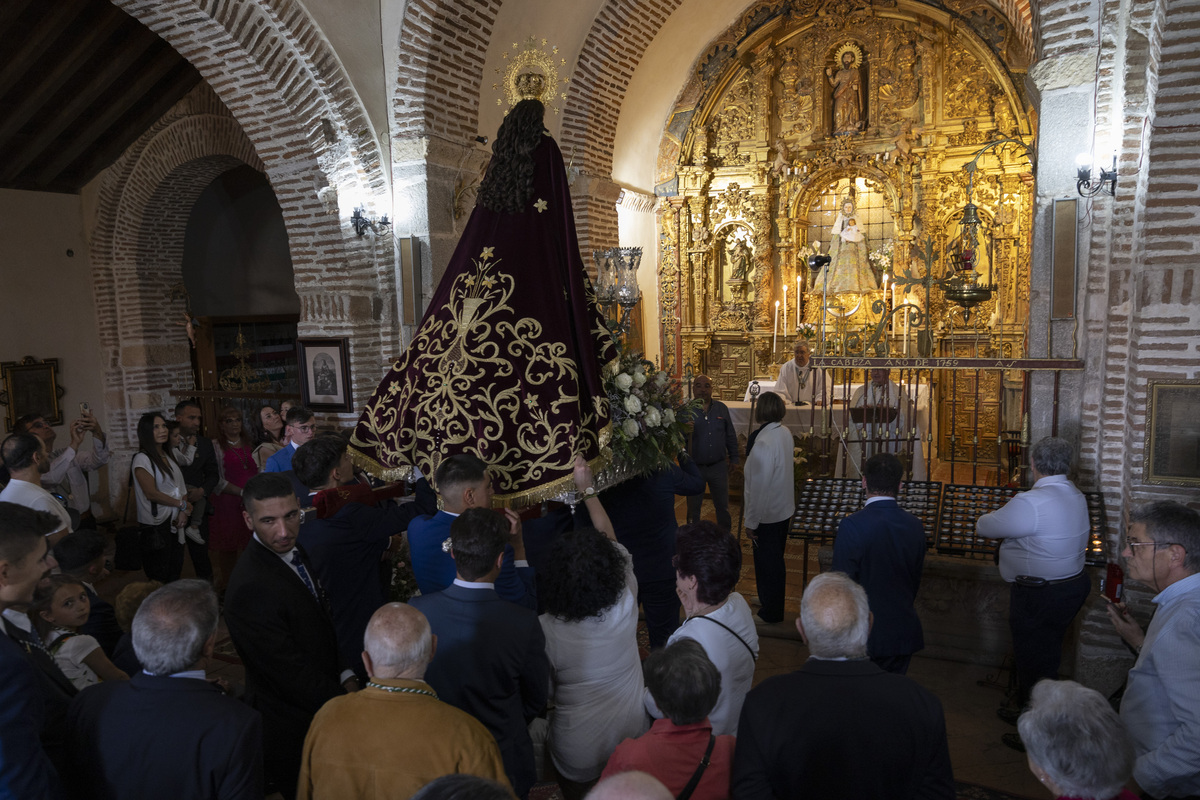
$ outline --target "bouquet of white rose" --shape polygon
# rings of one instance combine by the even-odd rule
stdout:
[[[684,401],[680,384],[663,371],[655,371],[652,363],[646,360],[640,352],[625,351],[605,372],[605,387],[610,402],[614,459],[633,474],[645,474],[669,467],[686,442],[685,424],[689,419],[697,401]]]

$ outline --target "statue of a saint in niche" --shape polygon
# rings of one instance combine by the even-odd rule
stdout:
[[[840,47],[835,57],[841,66],[835,74],[833,67],[826,68],[826,74],[833,91],[833,131],[834,135],[860,133],[865,127],[865,119],[863,99],[865,95],[861,73],[862,53],[858,46],[848,42]]]
[[[745,241],[738,241],[729,249],[729,261],[731,265],[730,281],[743,281],[748,280],[749,272],[752,267],[752,255],[748,246]]]

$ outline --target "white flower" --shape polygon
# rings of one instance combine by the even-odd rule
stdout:
[[[657,427],[662,420],[661,415],[657,408],[652,406],[645,412],[644,421],[647,427]]]
[[[655,383],[660,389],[666,385],[668,380],[668,374],[664,371],[659,371],[656,376]]]
[[[643,371],[636,371],[632,379],[635,386],[640,387],[644,385],[647,379]]]
[[[665,408],[662,412],[662,417],[664,425],[673,425],[676,419],[674,411],[670,408]]]
[[[639,432],[639,427],[637,421],[631,418],[627,418],[622,425],[622,429],[626,437],[627,438],[631,439],[637,436]]]
[[[638,414],[642,409],[642,403],[636,396],[630,395],[624,399],[624,408],[627,413],[632,414]]]
[[[633,377],[626,373],[621,373],[616,376],[615,380],[615,384],[620,391],[628,393],[633,383]]]

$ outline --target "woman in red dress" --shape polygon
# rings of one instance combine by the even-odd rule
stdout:
[[[234,565],[251,538],[251,533],[243,520],[241,499],[242,489],[250,477],[260,472],[252,456],[252,444],[246,430],[241,411],[233,407],[226,407],[221,410],[219,424],[220,434],[212,440],[218,463],[219,479],[212,501],[214,509],[210,524],[209,548],[216,571],[216,588],[218,595],[222,595]]]

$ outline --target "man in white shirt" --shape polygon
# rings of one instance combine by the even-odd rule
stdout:
[[[71,518],[65,507],[41,486],[41,479],[50,469],[51,459],[45,442],[30,433],[15,433],[6,438],[0,446],[0,457],[10,473],[10,481],[0,494],[0,502],[11,502],[37,510],[55,514],[61,520],[61,527],[47,536],[50,547],[72,530]]]
[[[1133,741],[1137,756],[1132,775],[1147,796],[1161,799],[1200,796],[1200,662],[1200,514],[1176,502],[1156,502],[1132,512],[1122,554],[1129,578],[1157,592],[1152,601],[1158,608],[1145,633],[1121,605],[1109,605],[1108,614],[1119,634],[1138,654],[1121,701],[1120,715]]]
[[[980,537],[1003,540],[998,554],[1001,577],[1011,584],[1009,614],[1017,685],[1016,708],[1000,708],[999,716],[1012,724],[1028,702],[1033,686],[1043,678],[1058,679],[1063,637],[1091,590],[1091,580],[1083,570],[1090,528],[1086,498],[1067,478],[1075,450],[1066,440],[1049,436],[1034,444],[1031,454],[1032,489],[1014,496],[1004,507],[978,518],[976,532]],[[1018,735],[1010,733],[1003,737],[1007,745],[1022,750]]]
[[[826,405],[826,394],[825,377],[823,371],[810,364],[811,345],[805,340],[797,340],[793,348],[794,358],[786,362],[780,367],[779,377],[773,390],[789,402],[798,405]]]
[[[41,485],[49,491],[59,491],[67,500],[68,506],[80,515],[80,527],[89,527],[92,520],[91,507],[91,493],[86,473],[98,469],[109,461],[110,453],[106,445],[106,436],[99,422],[89,409],[81,411],[81,418],[69,423],[70,442],[67,447],[54,450],[56,432],[43,415],[35,414],[26,415],[15,421],[14,432],[32,433],[44,442],[50,452],[51,462],[49,471],[41,477]],[[93,442],[91,453],[84,452],[81,448],[84,438],[88,432],[92,432]]]

